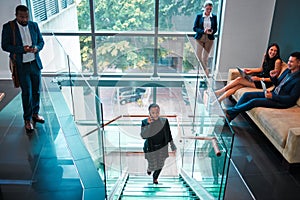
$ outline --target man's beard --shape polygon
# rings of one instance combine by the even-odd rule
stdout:
[[[19,24],[23,26],[24,26],[24,27],[28,25],[28,22],[23,22]]]

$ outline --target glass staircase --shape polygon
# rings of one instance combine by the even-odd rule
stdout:
[[[67,144],[73,159],[74,164],[78,172],[84,192],[83,199],[92,199],[95,195],[101,199],[219,199],[223,199],[226,186],[234,134],[213,91],[214,80],[206,76],[194,54],[189,53],[193,48],[187,36],[183,52],[184,60],[188,60],[198,71],[194,74],[186,74],[166,75],[159,78],[148,77],[145,73],[142,78],[130,76],[119,77],[115,86],[111,86],[111,78],[103,77],[87,77],[74,65],[67,54],[60,56],[68,66],[50,82],[49,79],[44,79],[44,90],[49,93],[49,98],[52,103]],[[140,136],[141,120],[148,116],[147,104],[143,104],[144,100],[158,103],[161,107],[161,115],[169,119],[173,139],[177,147],[176,155],[170,156],[163,170],[166,174],[160,175],[158,185],[153,185],[151,176],[146,176],[146,163],[142,149],[144,141]],[[143,88],[145,93],[140,101],[122,104],[117,100],[120,89],[136,87]],[[52,44],[55,45],[56,38],[54,36]],[[60,43],[57,48],[63,48]],[[174,170],[168,169],[170,165]]]

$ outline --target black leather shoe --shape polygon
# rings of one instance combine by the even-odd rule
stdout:
[[[25,120],[25,129],[27,133],[30,133],[34,131],[33,125],[32,124],[30,120]]]
[[[153,184],[158,184],[158,180],[157,179],[153,179]]]
[[[34,122],[43,123],[45,122],[44,118],[41,116],[37,114],[34,114],[32,117],[32,119]]]
[[[151,171],[148,171],[147,169],[147,174],[150,175],[151,175]]]

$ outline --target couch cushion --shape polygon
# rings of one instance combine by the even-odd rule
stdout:
[[[253,116],[265,129],[270,136],[283,148],[285,147],[288,133],[289,129],[292,128],[300,127],[300,121],[294,119],[299,119],[300,117],[300,109],[298,106],[294,106],[294,107],[286,109],[265,108],[259,107],[253,109],[249,112],[247,112]],[[284,110],[284,115],[283,113]]]
[[[231,81],[235,79],[240,76],[241,76],[237,69],[235,68],[233,69],[229,69],[228,75],[227,84]]]

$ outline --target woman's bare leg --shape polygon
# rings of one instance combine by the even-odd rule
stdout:
[[[231,88],[223,93],[218,99],[219,102],[221,102],[226,98],[227,98],[233,94],[239,89],[245,87],[242,85],[238,85],[236,86]]]
[[[247,80],[241,77],[238,77],[232,81],[222,88],[218,90],[215,91],[216,96],[220,96],[223,93],[239,85],[241,85],[241,87],[255,87],[255,84],[254,83]]]

